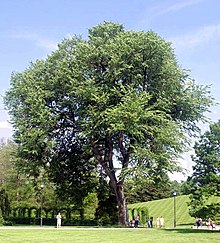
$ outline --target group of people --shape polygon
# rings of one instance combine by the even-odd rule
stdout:
[[[132,227],[137,228],[138,227],[139,219],[140,219],[139,215],[135,215],[135,216],[131,221],[130,219],[129,226]]]
[[[165,222],[163,216],[159,217],[157,217],[156,222],[156,228],[163,228],[165,226]]]
[[[216,226],[214,221],[209,218],[205,220],[205,226],[206,224],[207,228],[211,228],[212,229],[216,227],[214,226]],[[203,226],[203,223],[202,218],[196,218],[196,222],[197,228],[199,228]]]
[[[212,228],[212,229],[216,227],[215,222],[209,218],[206,220],[206,225],[208,228]]]
[[[157,217],[156,222],[156,228],[163,228],[165,226],[165,222],[163,216],[159,217]],[[139,215],[135,215],[134,219],[130,221],[130,227],[138,228],[136,227],[138,227],[139,219],[140,219]],[[214,222],[210,218],[206,219],[205,223],[208,228],[215,228],[215,222]],[[58,213],[56,217],[57,221],[57,228],[60,228],[61,226],[61,221],[62,217],[60,213]],[[197,216],[196,221],[197,228],[204,226],[203,225],[203,223],[202,218],[198,218]],[[148,227],[151,228],[153,227],[153,219],[152,217],[148,219]]]
[[[161,228],[165,227],[165,222],[163,216],[159,217],[157,217],[156,222],[156,228]],[[132,220],[131,219],[129,223],[130,227],[132,227],[137,228],[138,226],[139,219],[139,215],[136,215]],[[151,218],[153,217],[149,218],[147,224],[148,222],[148,228],[152,228],[153,226],[153,218]]]

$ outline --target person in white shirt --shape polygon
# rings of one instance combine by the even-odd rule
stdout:
[[[60,213],[58,213],[57,217],[56,215],[57,223],[57,228],[60,228],[61,226],[61,219],[62,217]]]

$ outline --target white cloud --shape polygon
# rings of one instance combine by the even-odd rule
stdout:
[[[47,38],[45,38],[35,33],[16,33],[18,34],[13,34],[11,37],[18,39],[29,40],[33,42],[34,42],[34,44],[45,49],[50,50],[48,51],[56,50],[57,48],[57,41],[51,40]]]
[[[175,13],[181,11],[181,10],[204,1],[205,0],[178,0],[180,1],[174,0],[169,0],[165,1],[161,1],[162,3],[155,5],[151,7],[147,7],[147,8],[144,15],[140,20],[138,24],[138,28],[143,28],[143,26],[148,27],[152,26],[151,25],[150,23],[159,16],[167,15],[168,14]]]
[[[6,121],[0,121],[0,128],[3,129],[7,128],[11,129],[12,128],[11,124]]]
[[[192,33],[189,33],[181,36],[169,38],[169,39],[173,44],[175,48],[180,50],[184,48],[194,48],[208,43],[212,41],[220,40],[220,24],[215,25],[205,26],[197,30]]]
[[[167,5],[166,3],[162,5],[158,5],[152,8],[151,9],[152,12],[154,12],[154,14],[158,16],[159,15],[163,15],[168,14],[172,12],[176,12],[181,10],[185,8],[196,4],[204,0],[187,0],[189,1],[184,0],[186,1],[181,1],[173,3],[174,4]]]

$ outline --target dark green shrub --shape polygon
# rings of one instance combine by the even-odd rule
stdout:
[[[97,221],[98,225],[102,226],[111,225],[111,221],[110,217],[108,213],[103,213],[103,214]]]
[[[148,209],[146,208],[141,210],[141,215],[140,216],[141,222],[143,226],[146,224],[148,217],[149,219]]]

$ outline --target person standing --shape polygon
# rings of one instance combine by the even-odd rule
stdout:
[[[139,215],[136,215],[134,219],[134,227],[137,228],[138,226],[139,219]]]
[[[149,217],[148,222],[148,228],[152,228],[153,226],[153,217]]]
[[[164,219],[162,215],[160,218],[160,228],[163,228],[164,226]]]
[[[62,217],[60,213],[58,213],[57,217],[56,215],[57,223],[57,228],[60,228],[61,226],[61,221]]]

